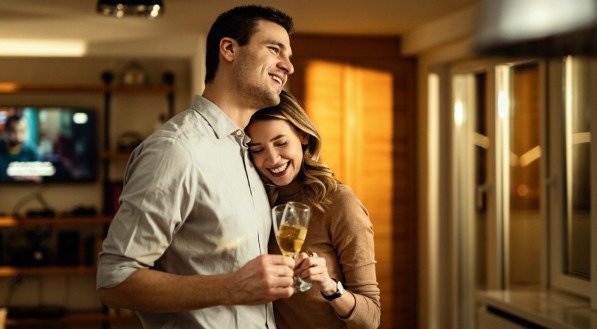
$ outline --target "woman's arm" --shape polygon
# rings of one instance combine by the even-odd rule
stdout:
[[[342,187],[334,198],[332,208],[325,212],[330,217],[330,233],[331,241],[337,253],[337,258],[343,277],[333,278],[341,281],[346,291],[338,298],[329,302],[339,316],[347,323],[348,327],[365,328],[375,328],[379,326],[381,312],[380,301],[380,293],[376,277],[373,232],[373,228],[366,209],[359,200],[349,188]],[[310,257],[304,252],[296,260],[297,265],[295,272],[307,280],[312,282],[315,288],[320,290],[325,295],[330,295],[336,292],[337,284],[330,276],[326,260],[322,257]]]

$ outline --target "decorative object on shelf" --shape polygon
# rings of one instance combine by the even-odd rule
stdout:
[[[7,249],[9,258],[7,263],[13,266],[26,266],[30,267],[41,266],[45,266],[51,264],[51,240],[50,240],[52,233],[49,228],[36,228],[29,230],[22,230],[11,231],[8,237]]]
[[[163,124],[168,120],[168,118],[167,114],[163,113],[161,113],[159,114],[154,127],[154,130],[156,130]]]
[[[112,82],[114,78],[114,76],[112,72],[106,70],[102,72],[101,76],[102,82],[103,80],[104,85],[109,86]]]
[[[79,205],[74,207],[72,211],[70,213],[71,216],[76,217],[83,217],[87,216],[88,217],[97,215],[97,211],[95,207],[91,205]]]
[[[132,60],[124,67],[120,77],[120,82],[124,85],[129,86],[133,86],[148,85],[150,82],[149,76],[146,69],[136,60]]]
[[[164,12],[164,6],[162,0],[98,0],[96,10],[101,15],[119,18],[126,16],[130,16],[145,17],[149,19],[154,19],[160,17]]]
[[[12,214],[16,216],[20,216],[19,212],[23,206],[32,201],[38,201],[42,208],[29,209],[26,213],[26,217],[31,217],[52,218],[56,216],[56,213],[54,209],[50,207],[48,203],[43,196],[41,191],[36,191],[26,195],[20,199],[18,201],[13,208]]]
[[[143,138],[139,133],[132,131],[128,131],[119,135],[117,139],[117,147],[118,151],[123,152],[130,152],[137,146],[142,142]]]
[[[170,87],[168,94],[168,115],[170,118],[175,115],[174,114],[174,92],[172,87],[173,87],[175,81],[175,77],[173,73],[171,71],[167,71],[163,73],[162,78],[162,82],[169,87]]]
[[[41,305],[37,306],[12,306],[8,308],[8,312],[7,317],[11,319],[43,319],[47,320],[56,319],[64,317],[67,313],[66,309],[62,306],[56,305]]]
[[[174,79],[174,75],[171,71],[167,71],[163,73],[162,77],[162,81],[165,85],[172,86],[174,83],[175,77]]]

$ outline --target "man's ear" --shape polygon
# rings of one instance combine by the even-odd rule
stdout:
[[[235,40],[231,38],[225,37],[220,40],[220,54],[223,59],[229,62],[235,61],[234,60],[237,49],[238,44],[237,44],[236,40]]]

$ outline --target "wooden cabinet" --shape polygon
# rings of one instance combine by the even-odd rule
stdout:
[[[95,259],[103,233],[110,221],[110,217],[104,216],[82,217],[23,218],[7,216],[0,218],[0,228],[3,237],[10,236],[4,233],[12,231],[12,235],[39,230],[58,233],[52,236],[53,243],[49,247],[50,254],[42,255],[49,258],[47,262],[36,264],[22,264],[18,266],[12,264],[14,260],[7,262],[6,253],[14,253],[14,250],[3,250],[3,261],[0,266],[0,278],[10,278],[11,285],[8,290],[5,302],[8,309],[8,317],[4,323],[5,327],[34,327],[38,328],[59,327],[81,324],[90,324],[95,323],[105,327],[112,323],[121,323],[126,322],[133,323],[137,321],[132,314],[122,315],[112,315],[105,309],[99,308],[95,310],[68,310],[59,306],[42,305],[33,307],[17,306],[10,305],[10,297],[18,292],[18,281],[24,278],[35,278],[55,276],[62,276],[66,277],[81,276],[94,277],[96,272]],[[60,247],[57,248],[59,232],[82,232],[85,231],[93,237],[92,244],[84,244],[78,236],[79,243],[65,246],[73,249],[67,252],[81,255],[72,263],[64,263],[56,262],[57,258],[55,254]],[[46,251],[30,249],[31,253],[45,253]],[[82,258],[85,254],[92,255],[92,259],[86,260]],[[19,314],[15,319],[14,314]],[[28,312],[32,316],[27,316]]]

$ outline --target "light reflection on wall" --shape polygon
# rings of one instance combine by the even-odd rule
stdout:
[[[53,57],[81,57],[85,55],[87,51],[87,45],[83,40],[69,39],[0,39],[0,56],[30,56]]]

